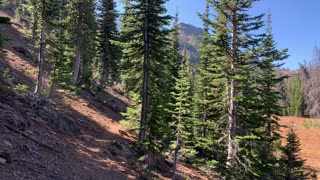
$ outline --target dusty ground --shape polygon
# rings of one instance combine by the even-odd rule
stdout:
[[[291,126],[293,125],[301,144],[301,157],[306,160],[305,163],[306,166],[315,170],[318,172],[318,177],[320,177],[320,128],[309,124],[315,124],[320,121],[320,120],[309,119],[305,118],[289,117],[282,117],[280,123],[282,125]],[[287,131],[286,129],[282,129],[282,131],[281,135],[284,136],[286,135]]]
[[[9,164],[0,164],[0,180],[37,179],[59,179],[64,180],[78,179],[107,180],[136,179],[140,173],[140,167],[136,164],[137,159],[131,147],[134,137],[122,126],[117,122],[122,118],[119,110],[128,104],[129,100],[122,96],[116,91],[111,88],[105,90],[106,99],[102,101],[95,100],[89,92],[85,91],[78,97],[65,90],[58,90],[54,93],[52,102],[35,108],[28,98],[28,94],[33,90],[37,71],[36,66],[36,60],[30,56],[29,52],[23,54],[15,50],[14,47],[22,47],[30,51],[30,40],[25,36],[22,24],[13,19],[14,25],[0,25],[1,30],[5,33],[9,41],[5,44],[4,51],[0,56],[0,75],[8,68],[10,76],[14,79],[7,80],[12,89],[18,84],[27,85],[30,89],[26,92],[15,93],[4,90],[0,91],[0,138],[9,141],[13,146],[13,162]],[[194,179],[207,179],[193,170],[181,164],[177,168],[182,177]],[[156,174],[163,179],[171,179],[170,167],[163,167],[164,171],[157,171]],[[7,11],[0,11],[0,16],[6,16],[12,18],[13,12]],[[2,122],[16,128],[19,134],[3,126]],[[45,113],[39,114],[40,110]]]

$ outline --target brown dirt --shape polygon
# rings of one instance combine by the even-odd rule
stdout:
[[[296,132],[301,144],[301,157],[306,160],[305,165],[309,168],[316,170],[318,173],[318,177],[320,177],[320,128],[315,127],[311,127],[307,128],[304,124],[307,122],[318,121],[316,120],[304,118],[290,117],[282,117],[280,123],[281,125],[290,126],[294,125],[293,126]],[[287,132],[287,129],[282,128],[281,136],[285,137]]]
[[[115,90],[111,88],[106,89],[106,101],[97,101],[91,96],[89,92],[84,91],[82,95],[76,97],[69,92],[64,90],[58,90],[54,93],[52,103],[44,104],[42,108],[48,109],[47,114],[37,114],[28,97],[34,86],[36,75],[36,61],[32,57],[28,57],[14,50],[14,46],[23,47],[31,51],[29,46],[30,40],[23,35],[23,28],[22,24],[13,19],[14,25],[0,25],[0,27],[9,40],[4,47],[5,53],[0,54],[0,75],[6,68],[10,69],[10,73],[14,78],[11,83],[11,88],[18,83],[30,86],[30,91],[22,94],[0,91],[0,139],[4,139],[12,143],[14,148],[13,152],[14,162],[10,164],[0,164],[0,180],[35,179],[64,179],[68,180],[75,179],[113,180],[130,179],[137,179],[140,173],[134,153],[129,153],[115,147],[115,142],[127,142],[130,146],[135,137],[131,134],[127,132],[127,129],[118,123],[121,118],[121,114],[113,107],[127,105],[130,101]],[[39,141],[39,144],[2,126],[1,123],[8,122],[8,118],[20,120],[27,123],[17,128],[22,132]],[[205,177],[184,165],[179,164],[178,171],[186,177],[192,177],[192,179],[206,179]],[[54,128],[65,119],[74,122],[71,124],[65,124],[65,126],[73,126],[74,131],[67,133],[62,129]],[[165,174],[157,173],[162,179],[170,179],[170,169],[167,169]],[[8,11],[0,11],[0,16],[6,16],[12,18],[12,12]],[[1,116],[4,111],[9,108],[11,110],[7,116]],[[55,152],[40,145],[41,143],[54,148]],[[46,116],[51,117],[51,122],[47,120]]]

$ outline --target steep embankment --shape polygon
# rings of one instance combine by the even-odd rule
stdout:
[[[8,180],[13,179],[84,179],[107,180],[136,179],[140,173],[136,154],[131,146],[135,137],[117,122],[122,118],[120,112],[128,106],[129,100],[111,88],[105,90],[104,98],[99,101],[95,99],[90,91],[83,90],[81,94],[77,95],[65,90],[57,90],[49,102],[40,102],[34,103],[29,96],[33,89],[36,76],[36,59],[32,58],[29,38],[25,36],[22,23],[13,19],[13,11],[8,10],[4,12],[0,10],[0,15],[10,17],[13,23],[12,25],[0,25],[1,29],[8,38],[8,42],[4,45],[4,51],[0,56],[0,158],[0,179]],[[180,179],[206,179],[195,171],[179,164]],[[155,173],[160,177],[166,179],[170,177],[170,164],[164,164]]]

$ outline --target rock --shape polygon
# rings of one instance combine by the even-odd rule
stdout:
[[[11,163],[13,160],[12,155],[13,145],[9,142],[5,140],[1,139],[0,140],[0,158],[5,160],[7,163]]]
[[[1,139],[0,140],[0,150],[8,150],[9,151],[13,150],[13,147],[11,143],[5,140]]]
[[[8,164],[9,162],[9,164],[13,162],[13,157],[11,153],[5,150],[6,151],[0,151],[0,157],[1,159],[5,159]]]
[[[0,158],[0,164],[5,164],[7,162],[6,159]]]
[[[19,46],[13,46],[12,48],[17,52],[25,56],[26,57],[31,57],[31,53],[29,52],[27,48]]]

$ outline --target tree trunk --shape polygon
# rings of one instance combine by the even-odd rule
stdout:
[[[45,41],[45,25],[43,21],[40,35],[40,44],[39,48],[38,65],[38,74],[36,87],[34,92],[33,96],[35,99],[39,99],[40,97],[43,84],[43,67],[44,59]],[[42,0],[42,19],[44,22],[45,12],[45,0]]]
[[[77,46],[77,47],[75,59],[73,67],[72,81],[72,85],[75,86],[77,85],[80,68],[81,60],[81,47],[80,49],[81,43],[79,42],[81,42],[80,38],[78,35]]]
[[[144,28],[144,53],[143,72],[143,77],[142,96],[142,101],[141,118],[140,125],[139,140],[144,142],[147,138],[147,125],[148,121],[147,117],[148,111],[148,104],[149,98],[148,94],[149,78],[149,63],[150,65],[149,58],[149,34],[148,30],[149,26],[148,21],[149,8],[150,4],[150,0],[144,0],[144,3],[146,3],[145,17]]]
[[[78,81],[79,74],[80,70],[81,62],[81,53],[82,39],[83,41],[82,34],[82,10],[83,12],[82,4],[79,4],[79,9],[78,9],[80,16],[78,17],[79,19],[77,27],[77,31],[76,46],[76,52],[75,59],[73,67],[72,81],[72,85],[75,86],[77,85]]]
[[[180,131],[178,128],[177,140],[177,144],[175,148],[174,156],[173,169],[173,173],[172,180],[175,180],[176,176],[176,169],[178,161],[178,154],[181,146],[180,145]]]
[[[108,74],[107,70],[103,69],[103,72],[99,82],[99,85],[98,85],[96,94],[98,95],[105,87],[106,86],[107,76],[109,73]]]
[[[232,55],[230,63],[230,86],[227,91],[228,95],[228,144],[227,165],[229,169],[235,161],[235,160],[237,153],[237,148],[234,139],[236,135],[237,117],[237,103],[235,99],[237,95],[236,86],[235,73],[234,69],[237,62],[237,27],[236,12],[233,12],[232,23],[232,30],[233,28],[232,36]]]
[[[98,95],[101,91],[105,88],[108,77],[110,73],[109,69],[110,67],[110,61],[108,57],[104,57],[102,64],[103,66],[103,70],[102,75],[100,79],[99,85],[98,85],[96,94]],[[103,47],[104,49],[104,55],[106,56],[107,52],[108,54],[109,47],[109,43],[106,43],[108,44]]]

